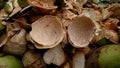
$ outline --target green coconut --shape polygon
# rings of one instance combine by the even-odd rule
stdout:
[[[23,65],[21,61],[15,57],[10,55],[8,55],[0,57],[0,68],[23,68]]]
[[[120,68],[120,45],[106,45],[108,46],[104,46],[101,50],[100,54],[99,55],[98,62],[100,67],[103,68]]]
[[[120,68],[120,45],[114,44],[109,44],[111,45],[106,45],[96,49],[92,50],[92,51],[89,56],[86,62],[86,67],[84,68]]]

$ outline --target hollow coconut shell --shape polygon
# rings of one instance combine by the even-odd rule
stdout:
[[[77,52],[73,55],[72,59],[73,63],[72,64],[73,68],[85,68],[85,57],[84,53],[80,52]]]
[[[93,39],[95,30],[95,26],[92,20],[88,17],[82,15],[82,16],[75,17],[72,22],[68,27],[68,39],[69,41],[74,47],[79,48],[88,46],[89,42]]]
[[[40,58],[40,54],[33,51],[28,51],[23,55],[22,62],[25,68],[26,67],[27,67],[31,65]]]
[[[60,44],[55,47],[50,49],[44,53],[43,58],[46,64],[54,64],[58,66],[61,66],[66,60],[66,56],[63,50],[62,49],[61,45]]]
[[[21,29],[20,32],[19,32],[9,39],[5,45],[4,44],[3,50],[4,52],[16,55],[22,55],[24,52],[25,54],[25,52],[27,48],[26,46],[27,42],[25,38],[26,32],[24,29]]]
[[[30,35],[30,37],[32,41],[35,45],[36,48],[41,49],[50,48],[54,47],[60,43],[63,39],[65,34],[64,28],[57,17],[55,16],[47,15],[49,16],[45,16],[39,19],[33,23],[32,23],[31,27],[32,25],[32,30],[29,35]]]
[[[56,0],[27,0],[29,5],[30,5],[36,10],[41,13],[47,14],[51,14],[50,13],[54,12],[55,9],[57,9],[57,6],[54,5],[55,1]]]

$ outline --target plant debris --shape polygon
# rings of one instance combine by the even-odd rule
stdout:
[[[99,57],[95,57],[93,56],[98,56],[98,54],[96,54],[96,49],[100,50],[99,49],[100,47],[105,46],[109,44],[115,44],[119,45],[120,41],[120,0],[0,0],[0,53],[6,55],[10,55],[18,58],[22,63],[24,67],[22,68],[88,68],[92,67],[90,62],[97,63],[92,65],[96,68],[100,67],[96,60],[95,59]],[[95,54],[90,53],[93,51],[94,52],[95,51]],[[91,61],[91,57],[94,61]],[[118,63],[120,63],[119,60]]]

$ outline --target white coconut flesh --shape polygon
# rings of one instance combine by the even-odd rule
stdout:
[[[57,18],[58,17],[52,16],[45,16],[39,19],[33,23],[32,24],[32,31],[30,33],[31,38],[37,43],[43,46],[50,46],[56,44],[56,45],[60,43],[58,42],[61,42],[64,36],[64,33],[63,28],[61,24]]]
[[[85,16],[80,16],[75,18],[74,18],[72,23],[69,25],[68,29],[68,33],[69,39],[68,39],[73,46],[76,47],[86,47],[93,38],[94,36],[95,27],[93,21],[89,18]]]

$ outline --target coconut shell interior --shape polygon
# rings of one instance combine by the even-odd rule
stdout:
[[[37,43],[42,45],[45,46],[49,46],[53,45],[58,42],[63,40],[60,39],[63,38],[64,34],[63,36],[63,29],[61,24],[58,19],[54,16],[46,16],[44,17],[43,17],[36,21],[32,24],[32,31],[30,33],[31,38]]]
[[[91,19],[85,16],[82,16],[74,18],[72,24],[69,25],[68,30],[69,40],[72,44],[74,47],[83,47],[87,46],[94,36],[94,32],[95,28],[94,24]]]

